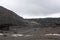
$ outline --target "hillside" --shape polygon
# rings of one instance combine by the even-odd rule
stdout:
[[[39,23],[39,27],[60,27],[60,18],[37,18],[33,19],[25,19],[28,20],[30,23],[34,22],[36,23],[33,23],[38,25]],[[35,24],[35,26],[36,26],[36,25]]]
[[[16,27],[17,26],[22,27],[26,27],[30,25],[27,20],[26,22],[21,16],[19,16],[14,12],[8,9],[1,6],[0,7],[0,29],[9,29],[9,26],[15,26]]]

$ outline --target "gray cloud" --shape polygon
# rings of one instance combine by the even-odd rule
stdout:
[[[0,0],[0,5],[1,5],[9,9],[14,11],[15,12],[19,15],[25,18],[28,17],[42,17],[54,14],[57,13],[55,14],[60,13],[60,0],[1,0],[3,1]]]
[[[39,14],[40,16],[45,16],[45,15],[48,15],[54,13],[60,12],[60,0],[34,0],[33,1],[31,0],[29,1],[29,4],[31,5],[31,7],[33,7],[31,10],[32,13],[31,13],[31,16],[33,14],[34,15],[34,14],[37,14],[37,17]],[[32,4],[35,5],[34,7],[32,6]],[[37,6],[37,10],[35,6]],[[35,11],[35,12],[32,12],[32,11]],[[28,10],[30,10],[29,8]],[[29,6],[30,7],[30,6]],[[36,10],[36,11],[35,10]],[[29,12],[30,13],[30,12]],[[42,14],[42,15],[41,14]]]

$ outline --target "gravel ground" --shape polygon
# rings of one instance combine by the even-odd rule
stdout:
[[[28,28],[30,29],[24,28],[22,28],[17,30],[11,31],[5,31],[2,33],[0,33],[0,40],[60,40],[60,36],[57,35],[60,35],[59,33],[60,33],[59,29],[60,31],[60,28]],[[48,35],[47,36],[47,34],[48,34]]]

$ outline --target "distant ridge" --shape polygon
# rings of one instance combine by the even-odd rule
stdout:
[[[58,27],[60,27],[60,18],[34,18],[32,19],[24,19],[30,21],[31,25],[32,23],[32,26],[36,27],[34,26],[38,27],[36,26],[41,27],[55,27],[53,28]],[[33,22],[34,22],[34,23],[33,24]]]

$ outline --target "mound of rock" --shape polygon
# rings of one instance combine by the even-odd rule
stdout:
[[[24,27],[29,26],[28,22],[23,19],[23,18],[19,16],[15,13],[12,11],[5,8],[1,6],[0,7],[0,29],[9,29],[9,26],[21,26],[19,27],[23,26]]]

